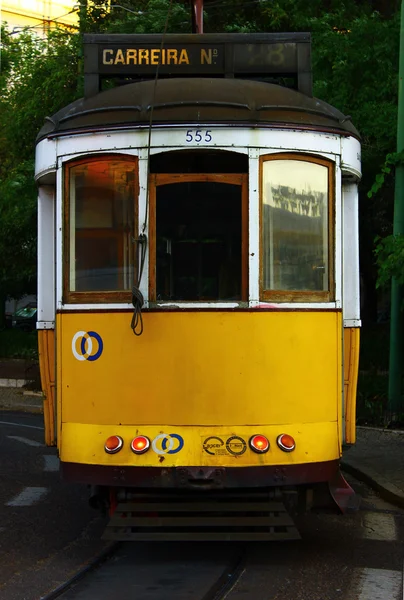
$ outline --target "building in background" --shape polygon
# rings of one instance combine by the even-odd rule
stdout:
[[[40,35],[44,35],[58,24],[70,28],[76,28],[78,24],[78,13],[79,3],[75,0],[0,0],[1,20],[2,24],[6,24],[9,30],[17,33],[25,28],[29,28]]]

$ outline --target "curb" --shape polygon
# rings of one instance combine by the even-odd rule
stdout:
[[[399,507],[404,509],[404,492],[402,491],[378,473],[369,468],[369,467],[365,469],[353,463],[349,463],[342,461],[340,464],[342,470],[356,477],[357,479],[366,483],[373,489],[378,492],[383,499]]]
[[[28,380],[20,379],[6,379],[2,378],[1,380],[0,378],[0,387],[7,388],[20,388],[26,385],[27,381]]]
[[[28,404],[16,404],[12,405],[8,404],[2,404],[0,401],[0,411],[15,412],[20,412],[36,414],[43,414],[43,409],[41,406]]]

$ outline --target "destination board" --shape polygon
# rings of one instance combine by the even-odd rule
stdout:
[[[137,35],[109,34],[94,35],[88,34],[84,36],[85,59],[84,63],[86,95],[93,95],[99,91],[101,78],[112,77],[129,78],[134,80],[155,77],[157,71],[159,76],[207,76],[271,78],[281,76],[295,78],[297,88],[307,94],[311,94],[311,56],[310,33],[287,33],[285,34],[229,34]]]
[[[131,45],[110,45],[99,47],[99,54],[98,61],[100,74],[118,74],[155,73],[157,65],[161,68],[161,73],[193,73],[200,70],[209,73],[222,72],[224,67],[224,49],[223,45],[212,46],[191,44],[187,46],[175,44],[163,47],[151,44]]]

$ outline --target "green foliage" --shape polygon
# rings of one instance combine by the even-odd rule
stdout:
[[[130,7],[124,5],[127,3],[117,3],[111,2],[111,9],[108,15],[108,32],[113,33],[131,33],[135,34],[156,33],[161,33],[165,31],[173,33],[189,33],[191,30],[191,14],[189,2],[179,2],[168,0],[139,0],[131,3]]]
[[[384,426],[387,407],[387,400],[388,378],[387,373],[380,373],[376,371],[364,372],[359,374],[358,382],[357,405],[357,423],[363,425]]]
[[[77,85],[78,68],[77,63],[79,37],[62,31],[52,31],[45,40],[28,31],[18,36],[13,36],[2,31],[2,54],[6,62],[6,68],[0,81],[1,98],[0,103],[0,137],[2,141],[0,177],[4,177],[5,168],[13,167],[19,160],[32,160],[36,135],[43,124],[44,118],[54,113],[62,106],[72,101],[78,96]]]
[[[392,168],[398,165],[404,163],[404,150],[399,153],[391,153],[387,155],[384,163],[381,168],[380,173],[375,176],[375,181],[370,189],[367,194],[368,198],[371,198],[380,191],[385,183],[386,177],[392,174]]]
[[[37,332],[24,332],[18,329],[9,328],[11,329],[4,329],[0,331],[0,358],[17,358],[30,360],[34,361],[38,359],[38,347]]]
[[[205,0],[205,32],[242,32],[310,31],[312,36],[314,94],[351,116],[362,137],[364,178],[360,217],[362,275],[369,305],[373,293],[376,274],[372,253],[375,234],[384,237],[391,232],[393,151],[395,144],[397,105],[399,42],[399,0],[314,0],[248,0]],[[0,292],[12,284],[5,274],[21,272],[21,279],[16,288],[22,289],[22,278],[30,286],[35,277],[34,248],[35,191],[32,184],[32,166],[35,138],[45,118],[82,95],[82,65],[83,53],[81,36],[62,30],[53,31],[44,41],[27,32],[15,37],[2,28],[0,90],[0,216],[8,226],[2,226],[0,242]],[[78,4],[80,33],[132,33],[191,32],[190,0],[134,0],[116,3],[97,0],[83,0]],[[23,253],[28,261],[22,269]],[[370,188],[371,198],[364,197]],[[13,206],[19,206],[21,210],[16,212]],[[387,248],[387,241],[379,255]]]
[[[28,31],[18,36],[13,36],[3,27],[1,40],[2,66],[0,83],[0,302],[7,296],[18,297],[24,294],[36,292],[36,212],[37,192],[34,180],[34,157],[35,139],[46,117],[77,97],[77,61],[79,37],[62,31],[53,31],[45,40]],[[4,315],[0,310],[0,324]]]
[[[22,161],[4,174],[1,183],[2,194],[0,205],[0,288],[6,291],[9,296],[18,297],[26,293],[36,293],[36,188],[33,176],[34,172],[34,166],[32,161]]]
[[[395,277],[399,283],[404,284],[404,235],[390,235],[382,239],[380,237],[376,239],[376,246],[375,251],[376,261],[379,269],[378,274],[377,286],[380,287],[389,283],[392,277]]]

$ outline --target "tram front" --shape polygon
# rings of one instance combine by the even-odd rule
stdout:
[[[93,485],[97,497],[114,507],[117,501],[130,500],[138,489],[229,490],[328,486],[342,509],[347,488],[338,471],[343,444],[355,442],[355,403],[359,342],[359,303],[357,185],[360,175],[360,145],[356,129],[338,110],[311,96],[304,57],[310,40],[307,34],[288,34],[281,38],[274,36],[209,36],[166,36],[163,64],[160,38],[117,36],[89,36],[88,96],[61,110],[48,121],[38,136],[36,173],[39,186],[39,298],[38,321],[47,443],[58,445],[64,477]],[[99,92],[93,81],[123,63],[140,77],[153,66],[153,51],[160,62],[160,76]],[[282,73],[294,67],[298,90],[260,80],[272,76],[270,59],[275,50],[284,60]],[[181,50],[189,57],[212,56],[206,76],[195,77],[191,64],[180,62]],[[246,74],[240,47],[255,58]],[[217,69],[222,56],[224,75],[233,67],[233,77],[219,77]],[[177,51],[177,64],[167,64],[171,49]],[[95,56],[100,59],[98,76],[93,73]],[[138,63],[147,50],[149,64]],[[303,75],[296,67],[304,63]]]

